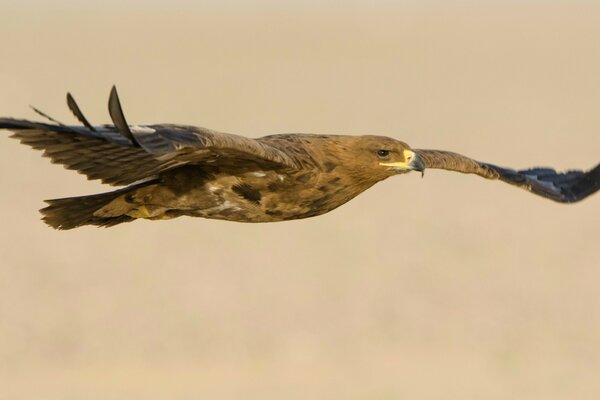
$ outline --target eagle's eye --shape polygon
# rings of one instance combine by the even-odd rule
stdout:
[[[389,156],[390,152],[389,150],[385,150],[381,149],[377,151],[377,153],[378,157],[383,158]]]

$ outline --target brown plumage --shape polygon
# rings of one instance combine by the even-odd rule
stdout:
[[[405,143],[387,137],[296,134],[273,135],[255,139],[218,132],[204,128],[167,124],[132,126],[127,124],[114,86],[109,99],[109,111],[114,125],[93,126],[86,119],[71,95],[67,95],[68,106],[83,126],[67,126],[48,117],[54,124],[0,117],[0,128],[14,131],[13,136],[23,143],[40,150],[54,162],[111,185],[130,185],[122,189],[95,195],[48,200],[49,206],[41,210],[45,222],[56,229],[69,229],[84,225],[110,226],[139,218],[154,219],[168,219],[184,215],[243,222],[271,222],[311,217],[326,213],[345,203],[376,183],[389,177],[414,170],[439,169],[475,174],[488,179],[499,179],[555,201],[567,203],[579,201],[600,189],[600,164],[588,172],[572,171],[560,173],[548,168],[535,168],[519,171],[479,162],[455,153],[433,150],[413,150]]]

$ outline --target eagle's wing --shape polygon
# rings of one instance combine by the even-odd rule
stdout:
[[[427,169],[442,169],[464,173],[475,174],[488,179],[497,179],[522,188],[541,196],[558,202],[569,203],[578,201],[592,194],[600,189],[600,164],[588,171],[572,170],[564,172],[558,172],[550,168],[533,168],[522,170],[515,170],[477,161],[453,152],[434,150],[415,150],[422,160]]]
[[[57,124],[51,124],[5,118],[0,118],[0,129],[7,129],[14,132],[13,136],[23,143],[40,150],[54,162],[84,174],[90,179],[99,179],[113,185],[125,185],[152,177],[161,172],[177,166],[189,164],[218,165],[229,165],[233,167],[271,166],[290,168],[299,168],[299,162],[284,152],[263,142],[241,136],[223,133],[204,128],[174,125],[129,126],[125,119],[114,86],[109,101],[109,111],[114,125],[92,126],[82,113],[71,95],[67,95],[68,106],[83,126],[68,126],[51,120]]]

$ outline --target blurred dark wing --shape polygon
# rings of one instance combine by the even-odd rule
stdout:
[[[464,173],[475,174],[488,179],[497,179],[525,189],[535,194],[558,202],[569,203],[581,200],[594,193],[600,189],[600,164],[589,171],[574,170],[563,172],[558,172],[550,168],[534,168],[522,170],[515,170],[486,163],[482,163],[456,153],[434,150],[415,150],[423,160],[427,169],[442,169]]]
[[[230,166],[239,168],[265,165],[292,168],[296,168],[299,164],[284,152],[266,143],[236,135],[226,134],[203,128],[173,125],[129,126],[126,122],[114,87],[109,102],[109,109],[114,125],[92,126],[81,112],[72,96],[68,93],[67,100],[70,109],[84,126],[68,126],[61,124],[51,124],[5,118],[0,118],[0,129],[7,129],[14,132],[13,136],[23,143],[40,150],[54,162],[84,174],[90,179],[99,179],[103,182],[115,185],[124,185],[152,177],[161,172],[177,166],[189,164]]]

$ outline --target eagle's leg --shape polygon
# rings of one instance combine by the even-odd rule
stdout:
[[[171,209],[166,205],[172,202],[173,193],[162,185],[158,184],[154,184],[124,193],[109,202],[94,212],[94,216],[105,218],[112,218],[124,215],[137,219],[142,218],[156,220],[173,218],[173,216],[166,213]]]

